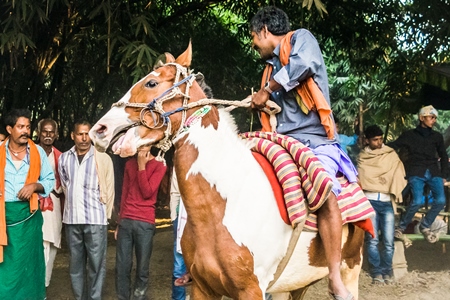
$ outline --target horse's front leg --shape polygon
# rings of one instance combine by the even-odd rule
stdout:
[[[257,283],[253,283],[249,285],[244,289],[234,288],[230,294],[231,299],[238,300],[246,300],[250,299],[255,300],[263,300],[263,294]],[[210,289],[209,291],[205,291],[196,283],[194,278],[191,289],[191,299],[196,300],[218,300],[222,299],[221,295],[214,293]],[[228,299],[230,298],[223,298]]]
[[[237,291],[236,296],[233,297],[233,299],[237,299],[241,300],[252,299],[258,300],[259,299],[263,300],[263,294],[261,291],[261,290],[257,284],[256,287],[248,287],[247,289],[243,290]]]
[[[222,296],[217,294],[211,294],[211,292],[208,293],[202,290],[198,284],[197,285],[194,279],[191,288],[191,298],[189,299],[196,300],[221,300],[222,298]]]

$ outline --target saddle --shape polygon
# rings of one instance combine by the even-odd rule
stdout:
[[[332,188],[332,180],[310,149],[297,140],[281,134],[266,132],[249,132],[240,134],[240,137],[250,142],[253,155],[264,171],[271,185],[283,221],[294,228],[299,224],[309,231],[317,231],[317,217],[315,213],[327,199]],[[349,182],[343,174],[338,174],[338,180],[341,185],[342,190],[337,199],[341,213],[343,224],[352,223],[373,235],[373,228],[370,218],[375,212],[358,184]]]

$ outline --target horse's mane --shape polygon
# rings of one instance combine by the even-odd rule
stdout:
[[[205,94],[208,99],[214,98],[213,97],[212,88],[205,82],[204,75],[201,73],[196,73],[195,76],[196,81],[199,85]]]
[[[205,94],[208,99],[214,98],[213,97],[212,88],[208,85],[205,82],[204,76],[202,73],[199,73],[195,74],[195,79]],[[159,69],[157,68],[164,66],[165,63],[169,62],[173,62],[176,60],[175,59],[171,54],[166,52],[158,57],[155,64],[154,63],[153,70]]]

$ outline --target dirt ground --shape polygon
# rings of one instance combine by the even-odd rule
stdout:
[[[450,299],[450,243],[443,244],[442,241],[432,245],[422,241],[415,241],[412,247],[405,250],[406,257],[408,264],[408,273],[393,285],[380,287],[371,285],[371,280],[366,271],[361,272],[360,279],[360,299],[364,300],[387,299],[432,300]],[[162,300],[171,299],[172,242],[173,244],[172,227],[168,226],[167,212],[159,212],[159,225],[154,240],[153,253],[151,258],[150,269],[149,300]],[[64,240],[62,249],[57,253],[52,279],[47,291],[48,300],[64,300],[73,299],[68,269],[68,253]],[[108,238],[107,275],[103,293],[103,299],[115,299],[115,282],[114,278],[115,256],[115,242],[111,231]],[[308,300],[329,299],[327,295],[327,283],[325,279],[309,288],[305,298]],[[363,270],[367,270],[366,262],[363,266]]]

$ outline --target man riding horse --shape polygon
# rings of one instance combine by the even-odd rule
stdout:
[[[342,189],[336,178],[338,172],[343,173],[351,183],[357,181],[357,172],[349,158],[340,147],[335,137],[335,125],[331,113],[326,67],[318,43],[312,34],[307,29],[301,29],[291,32],[288,17],[285,12],[275,7],[264,7],[250,21],[253,47],[267,64],[262,80],[262,87],[252,98],[252,107],[258,109],[263,107],[270,98],[283,109],[277,116],[277,123],[276,132],[290,136],[309,146],[333,180],[333,189],[328,198],[317,211],[319,232],[323,241],[329,270],[329,293],[335,299],[353,299],[352,295],[343,284],[340,274],[342,223],[340,212],[337,203],[337,197]],[[262,117],[263,131],[271,131],[276,128],[267,128]]]

